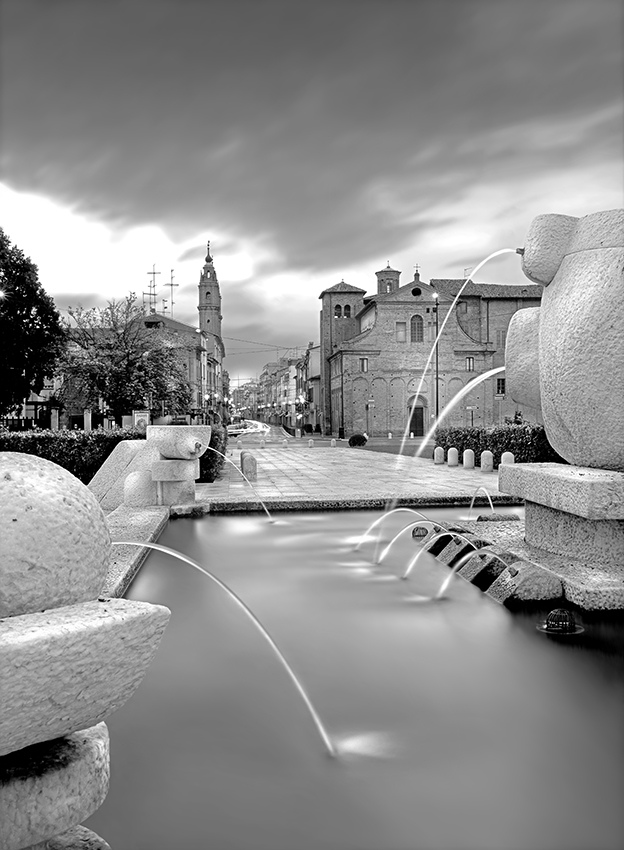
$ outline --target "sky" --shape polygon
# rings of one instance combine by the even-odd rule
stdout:
[[[418,263],[421,279],[463,277],[492,251],[520,247],[534,216],[554,212],[577,216],[624,206],[624,4],[621,0],[77,0],[0,0],[0,227],[38,265],[40,281],[62,312],[69,306],[102,306],[133,291],[142,302],[155,268],[157,306],[181,320],[197,326],[197,286],[209,239],[223,298],[223,334],[232,386],[258,375],[265,363],[300,352],[319,339],[320,292],[343,280],[372,294],[376,289],[375,272],[390,263],[408,284]],[[488,263],[478,275],[478,282],[523,283],[518,255],[508,253]]]

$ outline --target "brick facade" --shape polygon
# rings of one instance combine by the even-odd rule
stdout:
[[[435,279],[426,284],[417,273],[411,282],[400,287],[400,273],[388,266],[377,275],[377,294],[369,296],[361,289],[342,282],[321,292],[320,340],[322,420],[325,432],[343,436],[366,431],[370,436],[403,435],[418,388],[436,336],[436,309],[439,304],[438,327],[442,327],[454,298],[466,281]],[[443,413],[457,393],[472,379],[504,363],[505,335],[512,315],[519,309],[540,305],[541,289],[538,285],[510,286],[469,282],[451,313],[440,340],[438,350],[438,411]],[[497,424],[514,415],[517,407],[503,392],[504,373],[499,373],[478,386],[447,413],[445,424],[476,426]],[[409,427],[416,436],[426,433],[435,420],[436,401],[435,360],[433,356],[425,372]],[[538,412],[528,408],[521,411],[526,419],[538,419]]]

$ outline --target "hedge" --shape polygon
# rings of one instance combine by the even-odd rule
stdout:
[[[52,461],[69,471],[87,485],[118,443],[124,440],[145,439],[145,431],[133,428],[115,429],[109,431],[95,430],[88,432],[80,430],[35,430],[15,432],[0,428],[0,451],[20,452],[34,455]],[[207,451],[200,461],[200,482],[212,482],[217,478],[225,461],[214,452]],[[213,426],[210,446],[220,452],[226,453],[227,433],[224,429]]]
[[[219,452],[223,455],[227,455],[227,448],[228,436],[226,428],[212,425],[212,430],[209,448],[200,459],[200,476],[197,482],[204,483],[210,483],[214,481],[219,477],[225,463],[225,459],[215,452]],[[213,449],[216,451],[209,451]]]
[[[54,462],[69,471],[86,484],[90,481],[117,444],[123,440],[145,439],[145,432],[134,428],[108,430],[95,430],[88,432],[80,430],[35,430],[16,432],[0,429],[0,451],[7,451],[28,453]]]
[[[559,456],[549,443],[543,426],[532,423],[508,424],[486,428],[462,428],[456,427],[438,428],[435,433],[436,446],[444,447],[445,455],[452,446],[458,449],[460,463],[465,449],[472,449],[475,454],[475,465],[480,467],[480,455],[485,450],[492,451],[494,458],[494,468],[498,468],[502,453],[507,451],[512,452],[517,463],[528,463],[547,462],[568,463]]]

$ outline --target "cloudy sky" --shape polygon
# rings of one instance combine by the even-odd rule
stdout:
[[[418,263],[422,278],[460,277],[494,250],[521,246],[532,217],[545,211],[579,215],[623,205],[624,169],[624,3],[613,0],[0,0],[1,57],[0,112],[0,225],[39,267],[41,281],[60,307],[101,305],[135,290],[141,300],[155,265],[160,309],[174,269],[174,317],[197,324],[197,285],[208,238],[221,284],[228,369],[234,382],[258,374],[265,362],[318,338],[319,293],[343,279],[372,293],[376,271],[390,262],[408,283]],[[516,254],[493,260],[477,277],[482,282],[518,283],[522,279]]]

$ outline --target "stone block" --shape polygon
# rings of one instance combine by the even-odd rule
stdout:
[[[501,456],[500,464],[515,464],[515,455],[511,452],[503,452]]]
[[[453,447],[448,450],[448,458],[447,463],[449,467],[454,467],[458,466],[458,449]]]
[[[624,304],[622,297],[622,264],[624,260],[624,209],[615,209],[593,213],[581,218],[549,214],[540,216],[533,221],[527,235],[522,263],[524,273],[532,280],[544,285],[539,317],[539,371],[541,406],[546,433],[553,448],[570,463],[601,469],[624,471]]]
[[[119,599],[109,599],[57,608],[47,611],[8,618],[0,621],[0,678],[2,682],[2,712],[0,716],[0,755],[98,723],[126,702],[139,685],[155,653],[170,616],[170,611],[162,606]]]
[[[146,430],[148,443],[155,445],[164,459],[195,459],[201,457],[209,446],[212,430],[211,426],[148,426]]]
[[[96,496],[103,510],[111,511],[123,504],[125,478],[132,472],[137,472],[149,470],[153,461],[160,459],[160,453],[154,444],[149,444],[146,440],[127,440],[118,444],[88,486]]]
[[[0,847],[4,850],[18,850],[40,844],[77,825],[96,811],[103,802],[108,791],[110,768],[108,729],[103,722],[93,727],[33,746],[0,758]]]
[[[434,449],[434,464],[439,465],[444,464],[444,449],[439,446]]]
[[[605,520],[624,520],[624,473],[554,463],[509,464],[499,468],[499,490],[523,499],[588,519]]]
[[[135,471],[128,474],[124,482],[123,497],[123,504],[130,507],[142,507],[155,506],[157,503],[157,489],[149,470]]]
[[[187,504],[194,503],[196,494],[194,481],[183,481],[169,482],[165,481],[158,484],[162,489],[162,500],[161,504],[166,505]]]
[[[26,850],[111,850],[110,845],[102,838],[95,833],[83,826],[78,825],[46,841],[32,845]]]
[[[474,450],[470,449],[466,449],[463,453],[462,457],[463,467],[466,469],[473,469],[475,466],[475,459]]]
[[[525,501],[525,539],[528,544],[555,554],[567,555],[588,563],[597,562],[603,564],[624,565],[624,520],[600,520],[588,519],[532,502]]]
[[[519,310],[513,315],[508,327],[505,347],[506,391],[513,401],[521,405],[529,405],[541,411],[539,360],[539,329],[540,307],[531,307]]]
[[[191,460],[160,460],[153,463],[151,469],[151,477],[153,481],[196,481],[200,475],[200,466],[199,459]]]
[[[0,505],[0,618],[86,601],[97,597],[105,581],[110,554],[110,537],[104,513],[93,493],[67,470],[50,461],[26,453],[0,452]]]
[[[525,601],[539,601],[560,598],[563,594],[563,586],[558,577],[541,568],[529,563],[515,561],[502,571],[486,592],[490,597],[501,603],[512,600]]]

